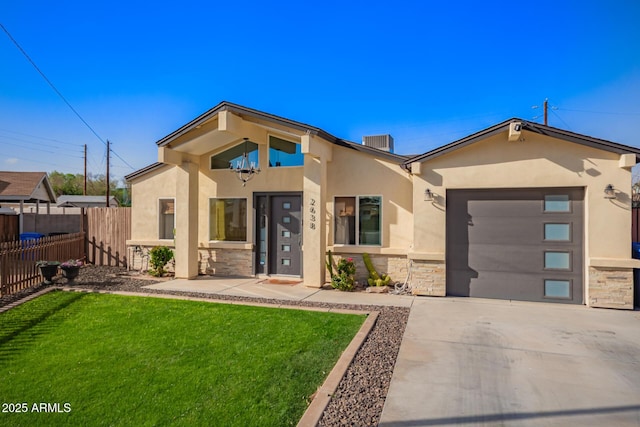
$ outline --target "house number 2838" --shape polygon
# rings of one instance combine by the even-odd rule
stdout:
[[[309,213],[309,225],[310,229],[315,230],[316,228],[316,200],[312,198],[311,200],[310,198]]]

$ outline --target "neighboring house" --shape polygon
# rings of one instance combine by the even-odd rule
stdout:
[[[48,214],[51,204],[56,202],[55,194],[51,185],[45,172],[22,172],[0,171],[0,207],[7,208],[16,207],[20,216],[20,233],[23,233],[23,217],[25,204],[34,204],[38,207],[44,202]]]
[[[327,279],[326,252],[356,259],[360,281],[367,277],[360,255],[370,253],[376,267],[401,282],[408,278],[414,294],[438,296],[452,295],[583,304],[598,307],[633,308],[633,267],[640,267],[640,261],[631,259],[631,169],[640,157],[639,149],[513,118],[425,154],[409,157],[339,139],[318,128],[234,104],[224,102],[157,142],[160,162],[125,177],[132,184],[132,236],[128,246],[152,247],[159,244],[175,247],[175,277],[193,278],[199,274],[234,275],[285,275],[302,277],[306,286],[321,287]],[[246,183],[238,180],[238,172],[229,170],[229,161],[235,168],[244,154],[261,171]],[[240,175],[247,177],[250,165]]]
[[[75,195],[60,195],[57,200],[57,206],[63,208],[79,208],[102,207],[119,207],[119,203],[115,196],[110,196],[108,206],[106,202],[106,196],[97,196]]]

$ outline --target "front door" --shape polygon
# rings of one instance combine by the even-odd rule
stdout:
[[[261,274],[288,275],[301,276],[301,225],[302,215],[301,210],[302,196],[298,194],[268,194],[256,196],[256,273]]]

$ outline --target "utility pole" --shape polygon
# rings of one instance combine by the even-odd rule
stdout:
[[[544,125],[547,126],[548,124],[548,98],[545,98],[543,105],[543,109]]]
[[[87,194],[87,144],[84,144],[84,180],[83,195],[86,196]]]
[[[106,207],[109,207],[110,191],[109,179],[110,157],[110,143],[108,139],[106,142],[107,149],[106,164]]]

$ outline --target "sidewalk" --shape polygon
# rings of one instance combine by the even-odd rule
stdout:
[[[416,297],[409,295],[382,294],[362,292],[344,292],[332,289],[322,289],[307,287],[301,283],[269,284],[265,278],[237,277],[217,277],[207,276],[191,280],[183,279],[177,279],[145,286],[150,289],[177,291],[259,298],[298,301],[306,301],[331,303],[411,307]]]

